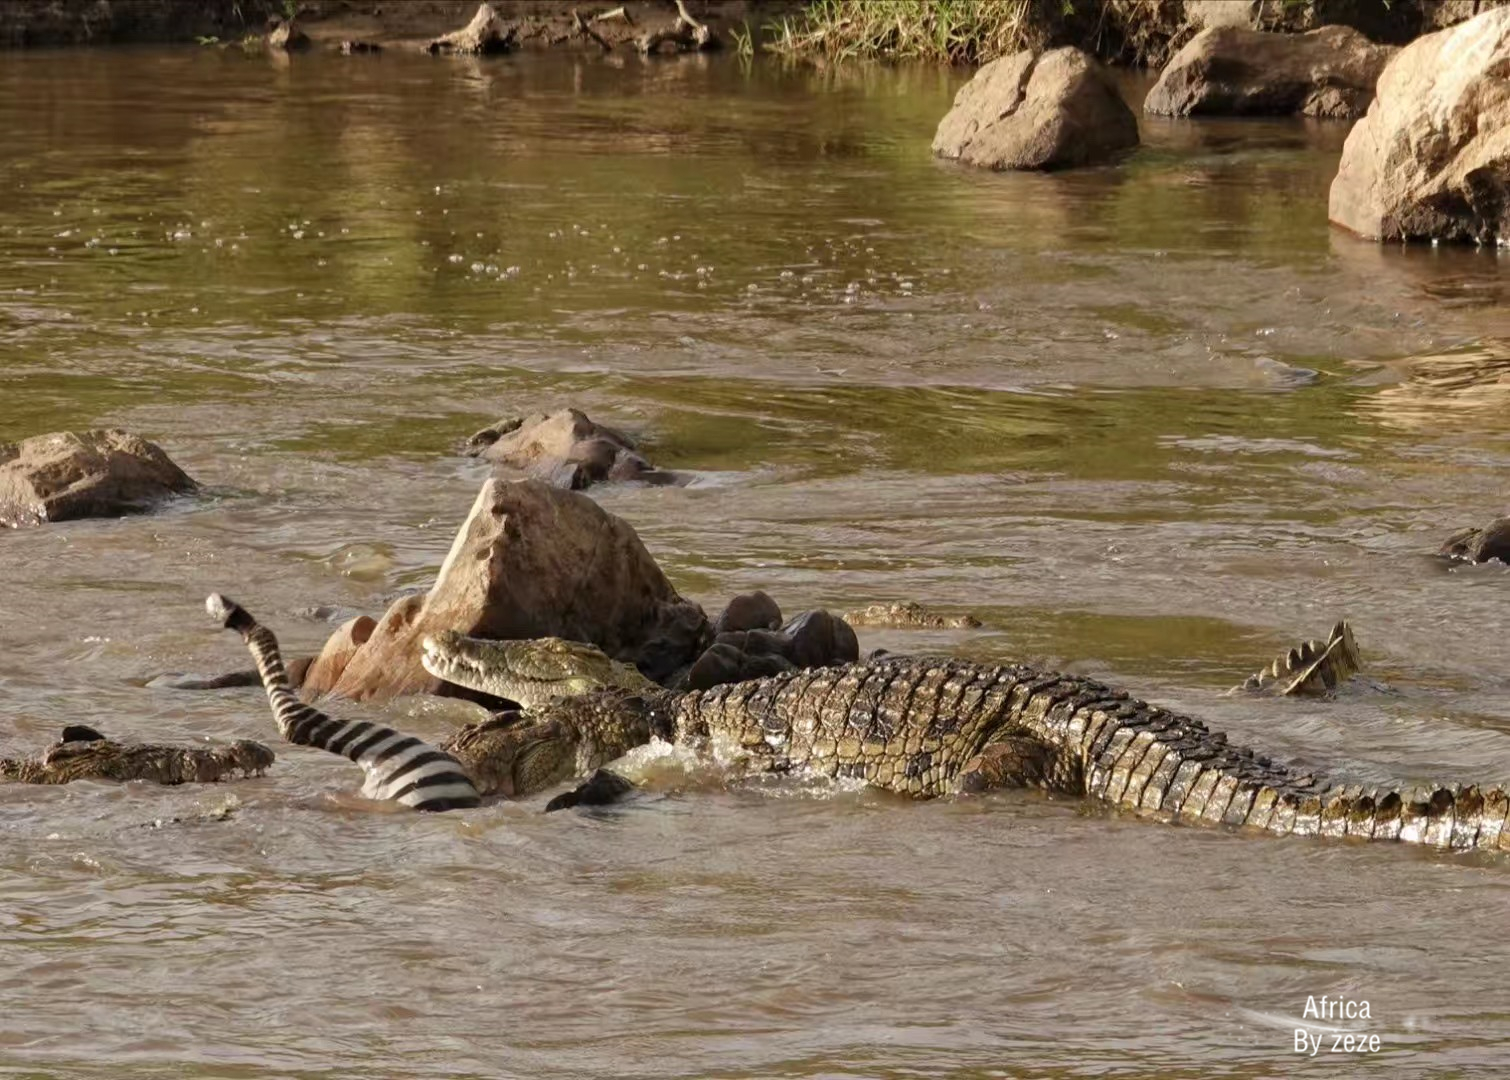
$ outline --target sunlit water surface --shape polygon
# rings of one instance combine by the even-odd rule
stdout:
[[[928,142],[960,75],[889,70],[819,73],[715,62],[294,58],[193,50],[7,54],[0,70],[0,439],[95,425],[124,425],[160,442],[207,490],[156,515],[0,534],[0,669],[5,753],[32,752],[69,721],[144,740],[273,736],[257,693],[146,690],[152,674],[242,667],[241,647],[202,616],[203,594],[225,588],[307,652],[340,620],[429,582],[484,473],[456,444],[494,418],[573,403],[642,437],[654,462],[698,475],[688,489],[604,489],[597,498],[633,523],[682,591],[713,610],[739,591],[766,588],[790,611],[910,598],[983,618],[979,632],[863,632],[861,645],[1040,661],[1110,680],[1283,756],[1364,779],[1510,780],[1505,568],[1444,569],[1428,556],[1452,529],[1504,512],[1510,437],[1510,325],[1503,260],[1491,252],[1382,248],[1328,230],[1324,202],[1345,129],[1297,122],[1144,122],[1144,146],[1120,166],[1060,176],[978,175],[930,160]],[[351,766],[307,750],[284,749],[267,778],[206,789],[0,786],[0,1073],[83,1077],[1062,1076],[1498,1075],[1510,1056],[1510,862],[1339,842],[1287,841],[1108,817],[1072,802],[1022,794],[927,804],[805,785],[664,780],[620,811],[542,816],[539,801],[427,818],[362,804]],[[1374,683],[1335,702],[1257,702],[1220,693],[1271,654],[1352,618]],[[1293,1030],[1309,995],[1368,1000],[1378,1053],[1296,1061]],[[383,714],[433,738],[469,718],[454,708],[402,702]],[[150,825],[230,803],[229,820]]]

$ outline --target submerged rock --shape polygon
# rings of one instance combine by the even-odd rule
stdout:
[[[29,438],[17,443],[0,443],[0,526],[17,527],[56,521],[94,517],[113,517],[147,510],[165,498],[195,490],[197,485],[159,446],[118,428],[78,432],[61,432]]]
[[[1139,142],[1136,118],[1093,57],[1077,49],[1066,47],[1040,53],[1025,51],[987,63],[956,95],[952,108],[939,124],[932,146],[936,155],[991,169],[1055,169],[1100,162]]]
[[[1423,37],[1398,52],[1379,78],[1376,99],[1348,136],[1330,194],[1329,219],[1365,237],[1395,240],[1424,239],[1510,244],[1510,26],[1510,6],[1491,9],[1458,26]]]
[[[1492,521],[1482,528],[1466,528],[1452,535],[1438,551],[1438,556],[1478,563],[1497,560],[1510,566],[1510,517],[1502,517]]]
[[[620,432],[596,423],[579,410],[570,408],[551,413],[503,420],[472,435],[466,444],[465,453],[490,461],[502,470],[537,479],[568,490],[582,490],[601,482],[640,482],[659,486],[685,483],[685,478],[671,472],[655,468],[639,454],[632,440]]]
[[[1143,107],[1148,113],[1177,116],[1195,115],[1300,114],[1321,117],[1344,118],[1362,115],[1372,100],[1376,81],[1396,49],[1376,44],[1351,27],[1329,26],[1299,35],[1270,33],[1234,26],[1221,26],[1202,31],[1173,57],[1146,98]]]
[[[702,607],[679,596],[630,526],[585,496],[556,489],[536,480],[505,481],[494,477],[483,486],[428,595],[405,597],[392,605],[341,668],[313,666],[303,682],[307,694],[332,692],[354,698],[381,698],[442,688],[420,664],[424,636],[447,630],[494,639],[560,637],[595,644],[614,659],[635,665],[652,680],[664,681],[699,655],[711,634]],[[342,628],[327,649],[344,650]]]

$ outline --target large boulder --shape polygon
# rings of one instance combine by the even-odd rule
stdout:
[[[1453,28],[1418,39],[1398,53],[1380,76],[1376,101],[1349,134],[1330,193],[1329,219],[1363,236],[1388,240],[1435,239],[1510,244],[1510,7],[1495,8]]]
[[[197,484],[156,445],[119,428],[41,435],[14,443],[0,443],[0,526],[17,527],[55,521],[92,517],[111,517],[147,510],[166,497],[195,490]]]
[[[326,642],[319,655],[311,659],[302,673],[299,681],[289,680],[296,686],[310,685],[332,686],[337,683],[352,659],[371,637],[377,625],[370,616],[360,615],[342,624]]]
[[[331,681],[333,665],[312,667],[302,687],[308,696],[331,692],[353,698],[386,698],[405,693],[442,690],[419,664],[423,637],[445,629],[495,640],[555,636],[596,644],[614,659],[634,664],[647,676],[661,682],[692,662],[710,637],[707,618],[700,606],[679,596],[628,524],[583,495],[559,490],[537,480],[509,481],[493,477],[484,484],[428,595],[403,597],[388,610]],[[345,649],[344,640],[331,647],[332,653]]]
[[[639,453],[627,435],[594,422],[580,410],[569,408],[557,412],[503,420],[470,436],[464,452],[491,462],[501,471],[538,479],[568,490],[581,490],[600,482],[623,481],[663,485],[682,483],[682,476],[652,467]]]
[[[1078,49],[1067,47],[1040,53],[1025,51],[987,63],[956,95],[952,108],[939,124],[932,146],[936,155],[991,169],[1047,170],[1096,163],[1138,143],[1137,120],[1095,60]]]
[[[1340,118],[1361,115],[1371,102],[1376,81],[1396,49],[1375,43],[1349,26],[1328,26],[1299,35],[1268,33],[1236,26],[1217,26],[1201,31],[1172,58],[1144,101],[1145,112],[1177,116],[1200,114],[1295,114]]]

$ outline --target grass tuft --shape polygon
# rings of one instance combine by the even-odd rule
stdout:
[[[766,50],[789,57],[819,57],[836,61],[875,58],[954,64],[982,64],[1001,56],[1042,44],[1040,29],[1034,17],[1034,0],[816,0],[799,19],[784,19],[768,27],[763,45]]]

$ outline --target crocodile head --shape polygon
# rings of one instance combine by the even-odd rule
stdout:
[[[630,666],[614,662],[595,646],[557,638],[501,641],[468,637],[454,631],[444,631],[424,638],[422,661],[424,668],[433,676],[458,685],[519,703],[526,710],[534,710],[557,698],[570,697],[614,687],[636,689],[653,685]]]
[[[246,776],[260,776],[275,762],[274,752],[266,746],[256,741],[241,739],[226,745],[214,747],[196,763],[197,774],[194,779],[203,781],[216,780],[239,773]]]
[[[115,742],[81,726],[64,729],[65,738],[50,746],[37,757],[17,764],[20,777],[34,783],[64,783],[80,779],[147,780],[159,783],[213,782],[239,775],[251,776],[260,775],[274,763],[275,755],[266,745],[250,740],[207,746],[182,746]]]
[[[480,792],[521,799],[576,775],[581,739],[580,733],[570,725],[551,721],[524,724],[512,713],[461,729],[444,744],[444,749],[465,763]]]

